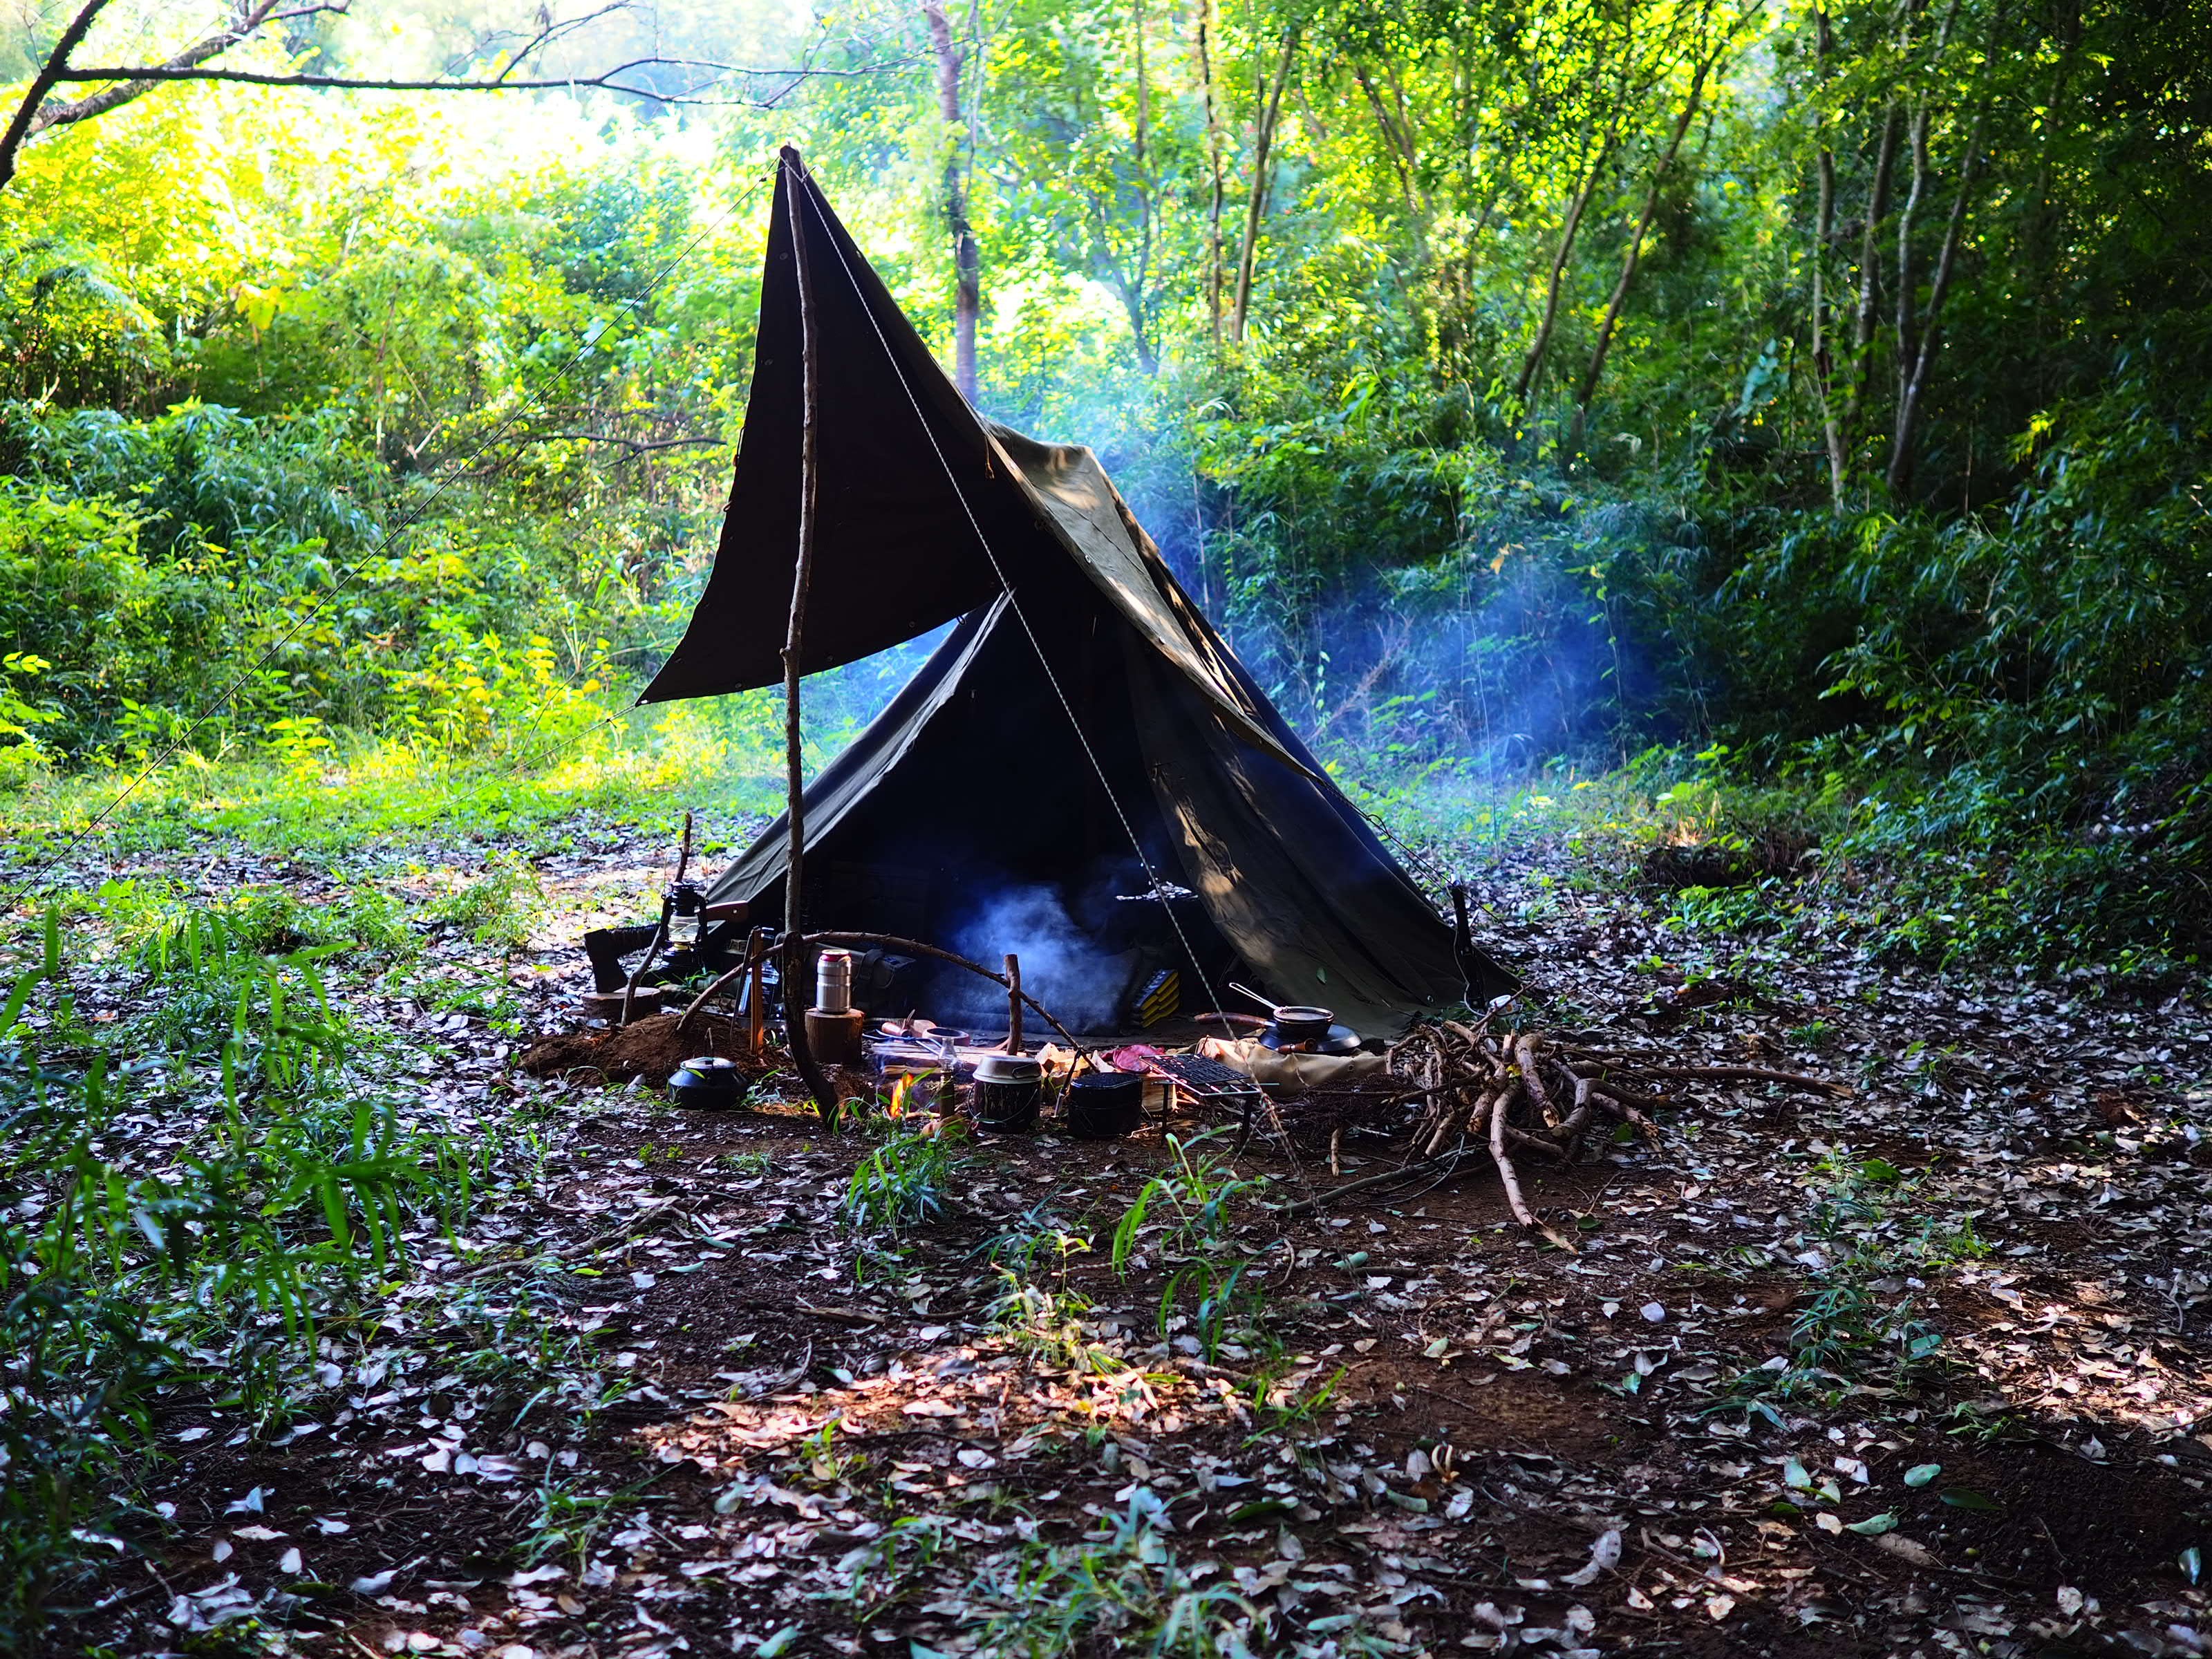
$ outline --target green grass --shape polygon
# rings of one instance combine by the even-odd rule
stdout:
[[[1109,1516],[1092,1535],[1069,1544],[1038,1540],[985,1559],[972,1574],[960,1599],[975,1610],[965,1621],[977,1651],[1008,1659],[1063,1659],[1103,1642],[1112,1651],[1191,1659],[1231,1659],[1266,1650],[1270,1617],[1231,1587],[1217,1582],[1202,1582],[1189,1572],[1146,1504],[1159,1501],[1141,1489],[1122,1515]]]
[[[2185,965],[2187,950],[2151,924],[2124,845],[2074,846],[2057,826],[2021,830],[2021,805],[1993,784],[1948,783],[1911,772],[1754,771],[1719,746],[1698,754],[1654,749],[1614,771],[1584,774],[1565,765],[1518,781],[1478,778],[1446,764],[1395,769],[1339,753],[1329,767],[1357,805],[1382,824],[1432,888],[1444,873],[1541,859],[1516,902],[1522,919],[1541,923],[1571,913],[1578,893],[1638,892],[1690,943],[1771,936],[1947,963],[2019,960],[2052,969],[2093,961],[2125,975],[2157,978]],[[520,866],[486,864],[476,848],[492,842],[533,856],[567,849],[583,823],[668,835],[686,806],[703,811],[712,836],[780,806],[781,759],[765,729],[707,703],[657,711],[609,709],[580,736],[548,744],[525,728],[462,753],[334,730],[312,769],[284,753],[175,760],[141,782],[127,765],[63,774],[34,769],[0,792],[0,883],[20,883],[88,830],[75,857],[114,864],[187,851],[217,838],[252,852],[337,865],[373,851],[441,847],[471,872],[423,913],[500,945],[519,945]],[[1666,890],[1642,880],[1644,856],[1664,846],[1697,846],[1748,878]],[[119,927],[165,903],[161,877],[124,875],[101,888],[100,906]],[[1816,848],[1792,874],[1762,871],[1759,860],[1777,842]],[[811,766],[838,751],[854,727],[845,717],[809,739]],[[345,924],[359,943],[374,926],[366,915]]]
[[[928,1122],[916,1128],[900,1128],[886,1137],[856,1169],[841,1205],[847,1223],[861,1231],[895,1233],[938,1219],[944,1214],[952,1179],[962,1163],[962,1133],[955,1125]]]
[[[18,868],[52,854],[100,819],[99,833],[112,853],[125,855],[177,851],[217,835],[256,852],[340,855],[369,845],[419,842],[453,835],[526,839],[558,821],[589,812],[611,823],[638,824],[668,819],[685,804],[733,816],[756,816],[779,805],[780,764],[767,751],[734,751],[704,729],[618,714],[583,739],[556,752],[495,745],[457,757],[405,743],[350,739],[322,771],[306,777],[276,760],[255,757],[209,763],[192,757],[173,761],[131,788],[137,774],[128,768],[35,776],[0,797],[0,836],[17,846]]]
[[[1634,894],[1650,904],[1686,942],[1711,946],[1767,936],[1793,945],[1844,950],[1943,966],[2024,965],[2049,975],[2094,968],[2108,981],[2165,985],[2196,972],[2212,922],[2201,873],[2202,835],[2178,819],[2159,836],[2101,836],[2051,810],[2021,778],[1994,763],[1912,764],[1832,743],[1790,751],[1779,763],[1755,763],[1717,744],[1699,753],[1653,748],[1614,770],[1585,774],[1562,763],[1528,780],[1497,781],[1440,764],[1397,772],[1340,756],[1330,767],[1358,805],[1420,856],[1424,876],[1541,860],[1548,868],[1528,872],[1516,911],[1526,922],[1555,921],[1573,915],[1576,893]],[[1730,872],[1724,882],[1671,889],[1645,878],[1644,857],[1662,847],[1697,848]],[[1772,867],[1780,848],[1805,849],[1790,871]]]
[[[1238,1214],[1265,1193],[1267,1178],[1242,1176],[1204,1145],[1212,1132],[1186,1141],[1170,1133],[1167,1139],[1173,1162],[1146,1182],[1115,1226],[1109,1257],[1115,1273],[1127,1276],[1144,1253],[1139,1248],[1149,1230],[1158,1232],[1157,1252],[1168,1275],[1157,1310],[1157,1325],[1164,1336],[1186,1328],[1210,1364],[1231,1343],[1273,1348],[1265,1328],[1266,1298],[1261,1288],[1261,1266],[1238,1237]],[[1249,1350],[1240,1346],[1236,1357],[1247,1357]]]
[[[669,827],[688,806],[708,815],[707,851],[719,851],[713,829],[781,811],[784,774],[780,694],[757,693],[635,708],[624,689],[506,709],[483,737],[460,746],[401,735],[318,726],[312,748],[275,729],[252,745],[221,741],[210,754],[186,748],[149,769],[145,752],[63,769],[24,759],[21,747],[0,750],[16,761],[0,774],[0,893],[8,891],[82,836],[112,860],[189,850],[218,836],[252,851],[333,860],[368,848],[499,839],[535,852],[560,850],[567,823],[588,817],[609,826]],[[923,657],[920,644],[808,678],[806,764],[811,773],[843,750]]]
[[[1186,1140],[1170,1133],[1166,1139],[1173,1161],[1163,1173],[1148,1180],[1116,1224],[1112,1238],[1110,1258],[1116,1273],[1127,1273],[1147,1222],[1158,1218],[1162,1254],[1220,1249],[1230,1246],[1237,1206],[1259,1196],[1267,1186],[1266,1177],[1242,1177],[1203,1144],[1221,1132],[1210,1131]]]
[[[139,1462],[151,1453],[149,1407],[157,1389],[196,1389],[262,1433],[286,1424],[317,1395],[318,1340],[341,1340],[411,1272],[404,1236],[422,1227],[453,1236],[505,1154],[498,1138],[434,1133],[410,1121],[407,1096],[392,1084],[395,1040],[358,1021],[328,975],[347,958],[366,971],[414,939],[373,889],[356,903],[306,907],[282,893],[252,893],[221,907],[185,905],[173,887],[113,884],[52,906],[0,1011],[0,1187],[15,1201],[0,1230],[0,1650],[33,1648],[51,1612],[78,1595]],[[559,1380],[583,1370],[583,1357],[548,1352],[553,1335],[520,1304],[489,1321],[462,1309],[477,1339],[459,1346],[474,1364]],[[88,1019],[70,995],[70,974],[126,978],[131,994]],[[124,1109],[188,1133],[148,1146],[112,1133]],[[581,1381],[559,1404],[571,1413],[597,1402]],[[105,927],[72,930],[64,959],[64,911]]]
[[[1811,1203],[1806,1231],[1823,1257],[1789,1333],[1789,1351],[1780,1369],[1745,1371],[1736,1377],[1721,1410],[1741,1408],[1778,1423],[1778,1405],[1808,1400],[1834,1405],[1868,1388],[1904,1392],[1941,1379],[1944,1334],[1924,1316],[1922,1297],[1906,1281],[1931,1279],[1990,1253],[1966,1216],[1953,1216],[1938,1206],[1928,1175],[1911,1176],[1879,1158],[1860,1159],[1838,1151],[1814,1164],[1806,1176]]]
[[[1091,1239],[1048,1224],[1014,1231],[992,1241],[988,1254],[1001,1287],[987,1310],[991,1324],[1018,1347],[1046,1366],[1107,1373],[1117,1368],[1110,1358],[1099,1352],[1084,1334],[1083,1322],[1094,1310],[1091,1300],[1070,1281],[1072,1259],[1091,1253]]]

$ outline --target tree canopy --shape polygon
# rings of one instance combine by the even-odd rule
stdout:
[[[344,82],[504,73],[490,42],[540,40],[540,79],[652,57],[791,69],[775,87],[733,82],[714,106],[596,90],[407,94],[269,85],[169,83],[27,143],[0,234],[9,559],[97,544],[136,599],[94,628],[15,590],[51,756],[113,755],[125,729],[172,727],[222,684],[216,654],[188,652],[124,702],[114,630],[223,640],[233,659],[283,659],[221,705],[216,722],[416,720],[448,622],[470,640],[546,641],[570,682],[620,680],[651,665],[696,584],[744,391],[765,173],[778,141],[795,140],[948,362],[972,349],[977,402],[1011,423],[1094,443],[1263,681],[1316,732],[1402,763],[1481,770],[1623,762],[1652,744],[1726,742],[1759,763],[1923,781],[1899,799],[2002,839],[1990,802],[2034,800],[2033,825],[2158,825],[2159,860],[2201,855],[2207,414],[2206,17],[2200,8],[1921,0],[1833,8],[1758,0],[976,4],[824,15],[675,7],[514,20],[473,3],[415,20],[312,9],[226,50],[224,64]],[[118,8],[97,18],[70,62],[171,58],[224,21]],[[70,17],[21,21],[9,43],[28,91]]]

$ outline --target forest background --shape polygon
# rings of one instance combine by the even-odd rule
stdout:
[[[778,694],[627,713],[704,580],[743,410],[774,147],[796,142],[908,313],[994,418],[1097,449],[1190,588],[1345,781],[1415,826],[1468,836],[1515,811],[1638,796],[1711,844],[1741,921],[1820,902],[1877,948],[2162,976],[2191,967],[2211,933],[2212,152],[2205,131],[2212,11],[2077,0],[1495,0],[876,3],[826,13],[670,3],[509,18],[489,0],[350,7],[112,4],[70,60],[307,79],[613,81],[531,92],[350,90],[150,77],[43,88],[0,199],[0,776],[19,851],[63,846],[136,782],[126,811],[180,818],[273,799],[391,799],[426,778],[447,793],[636,792],[677,778],[769,796]],[[903,678],[913,649],[824,678],[810,719],[827,750]],[[76,11],[18,0],[0,26],[0,72],[27,89]]]

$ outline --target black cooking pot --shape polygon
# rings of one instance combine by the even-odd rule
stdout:
[[[667,1085],[674,1100],[681,1105],[708,1108],[730,1108],[740,1103],[749,1090],[745,1077],[732,1060],[721,1057],[702,1056],[684,1060],[679,1069],[670,1077]]]
[[[1074,1078],[1067,1085],[1064,1094],[1067,1131],[1078,1139],[1108,1139],[1127,1134],[1139,1127],[1144,1121],[1142,1104],[1145,1074],[1134,1072],[1095,1072]]]
[[[1271,1018],[1258,1038],[1269,1049],[1340,1055],[1358,1052],[1362,1044],[1358,1034],[1347,1027],[1336,1024],[1333,1010],[1312,1005],[1279,1005],[1256,989],[1231,981],[1228,988],[1269,1011]],[[1231,1022],[1240,1021],[1241,1016],[1217,1016]]]
[[[1326,1041],[1334,1024],[1334,1012],[1320,1006],[1291,1005],[1275,1007],[1272,1030],[1277,1041],[1273,1046]]]

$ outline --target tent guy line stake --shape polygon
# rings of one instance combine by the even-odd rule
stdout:
[[[801,714],[801,647],[813,562],[817,477],[817,418],[818,398],[817,331],[805,237],[802,233],[792,238],[800,325],[802,395],[800,489],[793,582],[784,650],[788,848],[787,856],[784,960],[781,985],[788,1052],[825,1120],[834,1115],[838,1103],[811,1049],[803,1004],[806,963],[801,920],[805,822]],[[793,197],[805,195],[805,179],[796,151],[787,146],[779,155],[779,169]]]
[[[383,556],[398,539],[417,525],[454,481],[502,441],[537,405],[551,386],[607,337],[612,323],[594,334],[587,331],[570,356],[547,374],[460,466],[451,471],[371,550],[341,569],[337,578],[258,659],[205,704],[184,731],[128,783],[118,794],[0,899],[0,914],[6,914],[31,893],[39,880],[68,855],[189,743],[197,732],[234,699],[241,688],[352,585],[359,573],[371,560]],[[707,238],[732,220],[772,177],[771,173],[755,179],[723,215],[699,232],[657,272],[643,291],[625,304],[632,316],[657,294],[661,284]],[[520,458],[519,450],[501,465],[501,471],[512,468]]]
[[[1036,655],[1132,846],[1154,896],[1158,899],[1202,987],[1218,1010],[1220,1000],[1174,910],[1172,903],[1066,692],[1004,567],[985,534],[895,353],[890,346],[842,249],[817,210],[815,220],[821,224],[890,364],[981,550],[988,560]],[[814,206],[811,190],[804,192],[810,209]],[[802,179],[811,184],[802,170]]]

